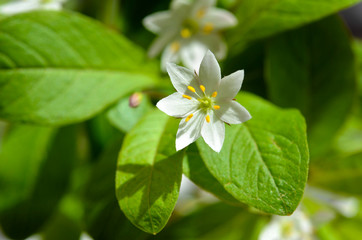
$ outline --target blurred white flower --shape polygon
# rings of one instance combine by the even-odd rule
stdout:
[[[353,218],[354,217],[358,214],[360,206],[359,200],[357,198],[351,197],[345,197],[325,190],[313,187],[308,186],[305,191],[306,195],[307,196],[325,204],[338,212],[345,217],[349,218]]]
[[[240,90],[244,76],[244,71],[240,70],[221,79],[221,75],[220,68],[216,59],[211,51],[207,51],[201,63],[199,71],[199,75],[186,68],[178,66],[172,63],[167,64],[167,70],[173,85],[177,92],[161,100],[157,103],[157,107],[162,111],[171,116],[175,117],[182,118],[176,137],[176,151],[184,148],[202,136],[207,144],[216,152],[220,151],[224,142],[225,130],[224,122],[231,124],[239,124],[250,119],[251,117],[248,111],[237,102],[233,100],[236,95]]]
[[[198,69],[200,63],[207,50],[210,49],[218,59],[222,59],[226,56],[227,48],[220,34],[220,30],[235,26],[238,20],[228,11],[221,9],[215,8],[216,0],[174,0],[171,4],[171,9],[167,11],[158,12],[150,15],[144,19],[143,23],[146,28],[159,36],[152,44],[149,50],[149,57],[155,57],[164,49],[161,59],[161,68],[165,71],[166,63],[171,62],[177,63],[182,62],[186,67]]]
[[[313,239],[313,229],[312,224],[308,217],[298,208],[291,216],[273,216],[271,220],[262,230],[259,236],[258,240],[308,240]]]
[[[62,8],[62,4],[67,0],[14,0],[0,6],[0,14],[9,15],[10,15],[36,10],[61,10]]]

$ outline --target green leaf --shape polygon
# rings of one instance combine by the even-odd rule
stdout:
[[[19,121],[44,124],[66,124],[80,121],[89,118],[123,96],[140,88],[152,86],[155,81],[155,70],[159,67],[146,61],[146,57],[143,51],[123,37],[108,30],[97,22],[75,13],[59,12],[43,12],[39,11],[14,16],[0,20],[0,117],[13,121]]]
[[[240,202],[234,198],[231,194],[229,194],[219,182],[213,176],[209,171],[202,160],[198,149],[195,144],[191,144],[187,149],[185,157],[183,163],[183,172],[189,179],[200,187],[209,192],[213,194],[222,200],[231,204],[240,204]]]
[[[74,126],[67,127],[59,130],[57,134],[54,129],[41,127],[27,126],[16,126],[5,139],[0,156],[0,224],[4,233],[10,237],[16,239],[24,238],[36,232],[49,219],[56,208],[61,198],[67,189],[73,162],[76,156],[76,138]]]
[[[349,35],[340,19],[336,17],[330,17],[314,24],[279,36],[271,40],[267,50],[266,76],[268,81],[270,98],[278,105],[284,107],[295,107],[301,110],[307,121],[309,143],[312,156],[319,155],[326,151],[338,130],[342,125],[351,109],[355,97],[356,87],[356,80],[354,56],[351,48]]]
[[[326,16],[337,12],[342,9],[359,2],[360,0],[285,0],[269,0],[247,1],[240,1],[234,13],[237,17],[239,22],[237,27],[230,32],[227,39],[229,40],[229,45],[233,50],[231,54],[237,53],[244,48],[247,43],[251,41],[267,37],[277,33],[295,28],[320,19]]]
[[[154,234],[158,233],[166,224],[172,212],[177,200],[181,181],[182,171],[182,162],[184,151],[175,152],[175,139],[178,120],[171,119],[166,115],[158,110],[154,110],[141,119],[139,123],[128,133],[124,141],[118,160],[118,167],[116,177],[116,191],[120,207],[129,220],[136,226],[146,232]]]
[[[107,116],[111,124],[115,127],[124,132],[130,131],[135,124],[153,107],[149,100],[146,96],[142,96],[141,103],[136,107],[129,107],[129,98],[127,97],[120,100],[116,106],[112,108],[108,111]]]
[[[362,180],[362,152],[345,157],[341,156],[327,157],[319,161],[315,161],[310,170],[310,184],[316,186],[333,191],[341,193],[358,195],[362,196],[362,189],[359,184]]]
[[[304,119],[297,110],[283,110],[251,94],[237,95],[240,103],[247,108],[253,118],[245,123],[238,125],[227,126],[224,145],[220,153],[216,153],[201,139],[196,142],[204,163],[211,173],[233,197],[240,201],[266,212],[281,215],[289,215],[296,209],[302,197],[307,178],[309,157],[306,136],[306,128]]]

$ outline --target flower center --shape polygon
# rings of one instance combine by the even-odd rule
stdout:
[[[182,29],[180,33],[182,38],[188,38],[192,35],[198,32],[199,30],[199,23],[192,19],[186,19],[182,24]]]
[[[202,97],[204,98],[199,98],[198,100],[200,103],[199,107],[201,107],[199,108],[206,112],[212,108],[214,101],[210,98],[206,96]]]

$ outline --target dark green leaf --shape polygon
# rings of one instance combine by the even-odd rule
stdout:
[[[76,132],[73,126],[62,129],[61,128],[53,139],[55,131],[53,129],[30,126],[18,126],[10,132],[4,143],[0,157],[1,163],[0,185],[1,193],[0,224],[4,232],[12,238],[18,239],[26,237],[36,232],[49,218],[56,208],[61,198],[67,189],[72,164],[76,156]]]
[[[135,225],[146,232],[154,234],[158,233],[166,224],[172,212],[177,200],[179,191],[182,173],[182,167],[183,151],[176,152],[175,147],[175,136],[178,121],[171,119],[159,110],[154,110],[141,119],[139,123],[128,133],[124,141],[119,157],[116,178],[116,191],[120,207],[129,220]]]
[[[65,124],[80,121],[88,118],[128,93],[154,84],[156,65],[148,64],[143,51],[121,36],[110,31],[98,23],[75,13],[57,12],[33,12],[2,19],[0,23],[0,117],[15,121],[22,121],[45,124]]]
[[[275,38],[269,43],[267,54],[267,72],[266,74],[269,86],[270,96],[273,102],[283,107],[295,107],[301,110],[307,121],[309,142],[312,156],[321,154],[328,148],[334,136],[345,120],[351,109],[355,95],[356,87],[355,63],[353,53],[351,49],[349,36],[342,22],[337,17],[331,17],[324,20],[298,30],[286,33]]]
[[[237,53],[244,48],[245,44],[251,41],[267,37],[277,33],[295,28],[337,12],[342,9],[359,2],[360,0],[285,0],[269,0],[247,1],[240,1],[240,0],[235,12],[239,22],[237,27],[231,31],[228,36],[229,44],[233,50],[231,54]]]
[[[306,128],[304,119],[297,110],[283,110],[251,94],[237,95],[240,101],[252,115],[252,119],[240,125],[227,126],[225,140],[222,150],[219,154],[212,151],[206,143],[201,139],[197,141],[201,156],[206,166],[212,174],[234,198],[261,210],[270,213],[282,215],[289,215],[296,209],[302,197],[307,178],[309,158],[306,137]]]

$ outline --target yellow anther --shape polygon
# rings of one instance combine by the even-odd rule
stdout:
[[[182,97],[183,97],[190,100],[192,99],[190,96],[186,95],[182,95]]]
[[[203,28],[203,32],[206,34],[210,34],[213,30],[214,29],[214,25],[211,23],[206,23]]]
[[[180,43],[176,41],[172,43],[171,46],[171,51],[174,53],[178,52],[180,48]]]
[[[200,85],[200,89],[203,90],[201,91],[205,93],[205,87],[202,85]]]
[[[212,93],[212,97],[216,97],[217,96],[217,92],[216,91]]]
[[[193,116],[193,114],[191,114],[188,116],[187,117],[185,120],[185,122],[188,122]]]
[[[183,30],[182,28],[180,35],[181,33],[182,38],[189,38],[190,37],[192,33],[191,33],[190,29],[186,28],[184,28]]]
[[[191,91],[195,93],[196,92],[194,88],[191,86],[186,87]]]
[[[200,18],[204,17],[205,13],[206,13],[205,9],[199,9],[201,10],[197,11],[196,16],[198,19],[202,19]]]
[[[220,108],[220,106],[219,105],[215,105],[213,106],[215,110],[219,110]]]
[[[206,119],[207,123],[210,123],[210,116],[208,115],[207,114]]]

